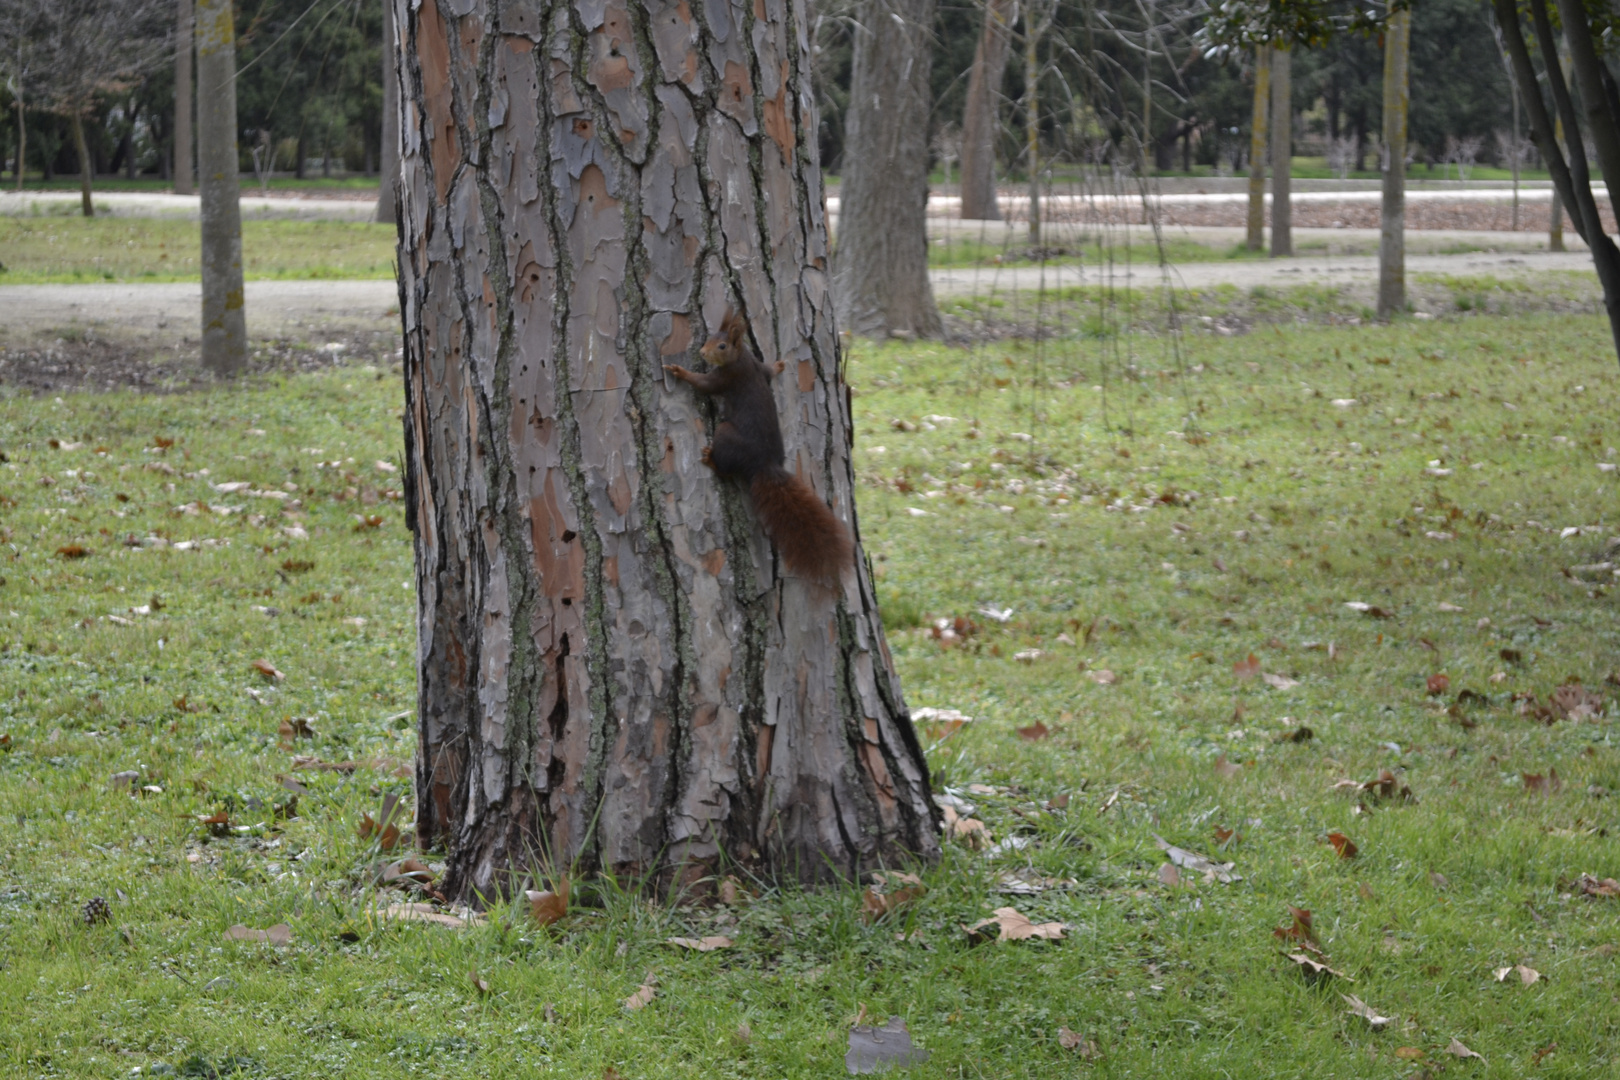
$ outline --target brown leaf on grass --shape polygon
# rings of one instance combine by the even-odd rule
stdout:
[[[568,877],[560,877],[551,891],[525,890],[525,896],[529,903],[531,917],[541,926],[553,925],[567,915],[569,907],[570,883]]]
[[[1592,875],[1582,873],[1577,880],[1576,885],[1581,894],[1601,898],[1614,898],[1620,895],[1620,882],[1613,878],[1599,879]]]
[[[1084,1060],[1090,1061],[1097,1059],[1100,1055],[1100,1051],[1095,1040],[1085,1038],[1084,1036],[1065,1027],[1059,1027],[1058,1032],[1058,1043],[1063,1049],[1073,1051]]]
[[[476,970],[469,971],[469,979],[473,987],[481,996],[488,995],[491,991],[491,987],[488,981],[481,976]]]
[[[1558,1045],[1555,1041],[1550,1043],[1546,1046],[1536,1051],[1532,1054],[1531,1063],[1533,1067],[1538,1066],[1543,1059],[1548,1056],[1557,1051]]]
[[[1600,718],[1604,714],[1605,703],[1602,695],[1586,688],[1580,684],[1571,682],[1558,687],[1550,695],[1550,704],[1553,710],[1563,718],[1578,721]]]
[[[1299,970],[1308,983],[1315,984],[1333,978],[1338,978],[1354,983],[1354,979],[1302,952],[1296,953],[1285,954],[1286,958],[1296,964]]]
[[[653,1001],[656,996],[655,975],[649,971],[642,985],[633,993],[622,1001],[623,1007],[630,1011],[638,1011]]]
[[[1219,826],[1215,826],[1213,832],[1215,841],[1218,847],[1224,849],[1232,840],[1238,836],[1235,830]]]
[[[1238,764],[1229,762],[1223,753],[1217,757],[1211,768],[1216,774],[1224,779],[1230,779],[1239,775],[1243,768]]]
[[[1315,943],[1315,938],[1312,923],[1313,918],[1311,910],[1297,908],[1290,905],[1288,909],[1291,916],[1291,922],[1288,926],[1274,928],[1273,935],[1280,940]]]
[[[399,861],[385,865],[379,875],[380,883],[386,885],[402,880],[409,881],[424,885],[431,884],[435,876],[429,865],[414,857],[408,857]]]
[[[264,677],[273,681],[283,680],[286,676],[266,659],[261,658],[252,661],[251,667]]]
[[[734,941],[731,937],[715,935],[696,939],[692,938],[674,937],[666,939],[666,944],[698,952],[709,952],[734,946]]]
[[[921,729],[931,742],[939,742],[949,737],[965,725],[972,722],[973,718],[955,709],[927,707],[913,709],[911,715],[913,724]]]
[[[1523,986],[1530,986],[1540,980],[1542,976],[1538,971],[1523,964],[1519,964],[1495,969],[1493,975],[1496,982],[1505,982],[1512,974],[1517,974]]]
[[[1432,696],[1438,696],[1444,694],[1449,690],[1450,684],[1449,676],[1443,673],[1429,675],[1426,681],[1427,695]]]
[[[988,934],[984,932],[991,927],[998,928],[997,941],[1014,941],[1032,939],[1058,940],[1064,938],[1064,926],[1061,922],[1035,923],[1012,907],[996,908],[992,917],[982,920],[964,929],[973,940],[988,940]]]
[[[357,833],[360,839],[365,840],[379,832],[379,828],[376,822],[369,813],[364,813],[361,820],[357,826]]]
[[[1284,676],[1272,673],[1263,673],[1262,678],[1265,683],[1275,689],[1286,691],[1299,685],[1298,681]]]
[[[866,889],[862,895],[862,917],[867,923],[874,922],[922,898],[928,891],[921,878],[914,874],[898,872],[879,872],[872,874],[877,884]]]
[[[1021,739],[1027,741],[1039,741],[1047,738],[1051,732],[1042,722],[1038,721],[1032,725],[1015,729],[1016,735]]]
[[[1394,1052],[1395,1057],[1402,1060],[1421,1060],[1425,1055],[1423,1048],[1407,1046],[1409,1047],[1398,1047]]]
[[[1485,1061],[1484,1056],[1469,1048],[1454,1036],[1444,1051],[1462,1060],[1473,1058]]]
[[[1230,872],[1236,867],[1234,863],[1221,863],[1201,854],[1175,846],[1156,834],[1151,834],[1160,848],[1171,862],[1180,868],[1204,874],[1206,883],[1218,881],[1224,884],[1241,879]]]
[[[289,717],[281,721],[278,727],[278,733],[282,742],[290,745],[300,738],[315,738],[315,733],[309,723],[308,718],[298,717]]]
[[[990,838],[988,830],[983,821],[974,818],[962,817],[951,805],[944,805],[943,810],[943,827],[948,837],[962,841],[966,847],[976,850],[980,850],[989,845]]]
[[[1161,884],[1172,887],[1180,886],[1182,880],[1179,868],[1174,863],[1161,863],[1158,870],[1157,877]]]
[[[1396,1017],[1382,1016],[1355,995],[1348,995],[1340,994],[1348,1005],[1350,1014],[1364,1019],[1373,1029],[1378,1030],[1392,1022]]]
[[[57,554],[66,559],[79,559],[87,557],[90,553],[88,549],[81,545],[76,543],[61,546],[56,549]]]
[[[250,928],[242,924],[235,924],[225,931],[223,937],[228,941],[262,942],[277,946],[289,945],[292,941],[292,930],[286,923],[279,923],[264,930]]]
[[[485,921],[481,914],[469,910],[454,912],[443,912],[427,903],[409,902],[398,902],[378,910],[380,917],[392,920],[426,922],[456,928],[480,925]]]
[[[1342,859],[1353,859],[1358,853],[1358,847],[1344,834],[1337,832],[1331,832],[1326,836],[1327,841]]]
[[[1252,652],[1244,659],[1233,663],[1233,675],[1240,680],[1248,680],[1260,674],[1261,663],[1257,656]]]
[[[716,896],[720,903],[730,906],[734,906],[742,899],[746,899],[749,895],[739,880],[734,876],[727,876],[717,885]]]
[[[1562,781],[1555,768],[1550,770],[1547,775],[1525,773],[1521,774],[1525,791],[1547,795],[1556,794],[1562,790]]]
[[[1098,669],[1085,672],[1085,678],[1099,685],[1114,685],[1117,681],[1117,675],[1110,669]]]
[[[1431,870],[1428,874],[1428,878],[1430,882],[1437,890],[1446,891],[1450,886],[1449,880],[1442,874]]]

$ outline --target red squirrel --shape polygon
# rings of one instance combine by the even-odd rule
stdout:
[[[759,519],[791,571],[827,584],[835,582],[853,557],[853,544],[848,530],[809,486],[785,469],[783,439],[769,378],[773,371],[752,352],[746,341],[747,323],[733,311],[728,311],[717,334],[706,342],[699,353],[712,369],[699,374],[677,365],[666,365],[664,371],[700,392],[721,397],[725,412],[701,458],[717,474],[748,483]]]

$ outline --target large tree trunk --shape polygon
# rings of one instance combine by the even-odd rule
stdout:
[[[1272,101],[1270,133],[1272,168],[1271,242],[1270,253],[1271,257],[1288,257],[1293,255],[1291,231],[1291,137],[1292,133],[1291,66],[1291,52],[1289,48],[1275,45],[1272,50],[1272,68],[1271,81]]]
[[[865,336],[940,336],[943,330],[927,273],[926,207],[928,178],[929,73],[935,0],[863,0],[858,8],[853,58],[832,290],[841,327]]]
[[[1411,16],[1410,9],[1391,12],[1384,31],[1385,47],[1383,82],[1383,130],[1381,224],[1379,254],[1379,283],[1376,308],[1378,318],[1385,320],[1406,308],[1404,253],[1404,192],[1409,94],[1409,59]]]
[[[198,157],[201,197],[202,358],[205,367],[218,376],[235,375],[247,365],[238,168],[234,25],[231,0],[196,0],[196,42],[198,98]]]
[[[175,79],[175,118],[173,182],[175,193],[188,195],[194,193],[192,135],[193,108],[192,99],[193,15],[193,0],[178,0]]]
[[[1260,251],[1264,248],[1266,167],[1271,65],[1271,48],[1267,44],[1255,48],[1254,82],[1249,172],[1246,245],[1250,251]]]
[[[785,574],[744,492],[700,463],[715,413],[661,366],[695,363],[696,347],[728,306],[743,313],[763,361],[786,366],[772,384],[790,465],[854,530],[852,424],[827,278],[827,233],[811,93],[806,0],[717,0],[694,11],[684,0],[501,4],[498,17],[477,0],[394,0],[403,47],[400,290],[405,333],[407,509],[416,544],[419,676],[416,800],[419,841],[448,849],[445,892],[469,900],[506,893],[545,871],[600,869],[646,881],[690,882],[728,863],[809,881],[939,852],[926,770],[887,651],[866,559],[858,555],[833,588]]]
[[[1001,220],[995,177],[995,147],[999,126],[999,99],[1011,42],[1011,28],[1017,12],[1017,0],[987,0],[984,23],[971,70],[964,112],[962,151],[961,218],[973,220]]]
[[[383,92],[379,195],[376,221],[383,223],[395,223],[397,217],[396,204],[396,187],[400,172],[399,157],[400,119],[399,112],[399,83],[397,69],[398,46],[395,24],[394,3],[390,0],[382,0],[383,14]]]
[[[84,217],[94,217],[92,196],[94,168],[85,136],[82,116],[76,112],[70,116],[70,124],[80,170],[81,198],[81,210]]]

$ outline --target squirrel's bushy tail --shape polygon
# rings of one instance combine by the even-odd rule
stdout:
[[[835,584],[853,557],[853,544],[849,532],[814,491],[786,470],[778,468],[760,472],[752,480],[751,491],[757,513],[767,533],[779,550],[788,568],[795,573],[828,584]]]

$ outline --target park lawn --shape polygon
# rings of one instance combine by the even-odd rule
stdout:
[[[383,856],[355,827],[385,793],[407,793],[414,686],[411,552],[399,499],[399,374],[360,366],[189,395],[0,399],[0,552],[0,1070],[17,1077],[187,1075],[687,1078],[836,1077],[853,1017],[901,1015],[932,1057],[906,1076],[951,1077],[1613,1076],[1620,1036],[1620,899],[1583,895],[1577,875],[1619,876],[1620,757],[1609,720],[1539,720],[1514,706],[1575,679],[1613,701],[1616,633],[1607,549],[1613,535],[1615,360],[1605,323],[1593,315],[1467,316],[1389,326],[1261,326],[1246,335],[1149,336],[1075,336],[965,348],[857,344],[846,368],[855,392],[860,524],[909,704],[961,709],[977,720],[928,747],[931,767],[1002,845],[984,852],[951,842],[923,898],[873,926],[854,886],[701,908],[628,896],[612,881],[577,882],[575,912],[548,930],[503,905],[472,930],[380,921],[371,884]],[[1067,926],[1064,940],[970,944],[961,929],[1003,906]],[[1290,906],[1306,910],[1333,976],[1311,984],[1292,959]],[[1225,884],[1188,870],[1170,885],[1156,838],[1234,863]],[[283,947],[222,940],[226,928],[287,923],[294,941]],[[352,775],[294,769],[293,753],[360,764]],[[733,948],[692,955],[664,940],[729,934]],[[1029,896],[1000,892],[1004,873],[1056,883]],[[292,817],[278,815],[284,775],[307,786]],[[315,734],[283,749],[277,725],[304,716]],[[110,900],[111,921],[87,926],[79,910],[94,895]],[[651,971],[658,996],[640,1012],[622,1007]],[[1340,995],[1354,994],[1392,1021],[1374,1030]],[[138,797],[108,783],[125,769],[158,790]],[[1337,785],[1393,773],[1389,796]],[[962,636],[946,648],[932,627],[960,617]],[[1360,849],[1345,859],[1324,838],[1337,831]],[[223,838],[197,819],[228,811]],[[1448,1056],[1454,1038],[1486,1060]]]
[[[0,217],[0,285],[62,283],[195,281],[200,279],[200,241],[197,221],[161,218],[39,216],[35,217]],[[394,277],[395,231],[392,225],[325,221],[251,220],[243,223],[243,263],[245,280],[328,279],[388,279]]]

